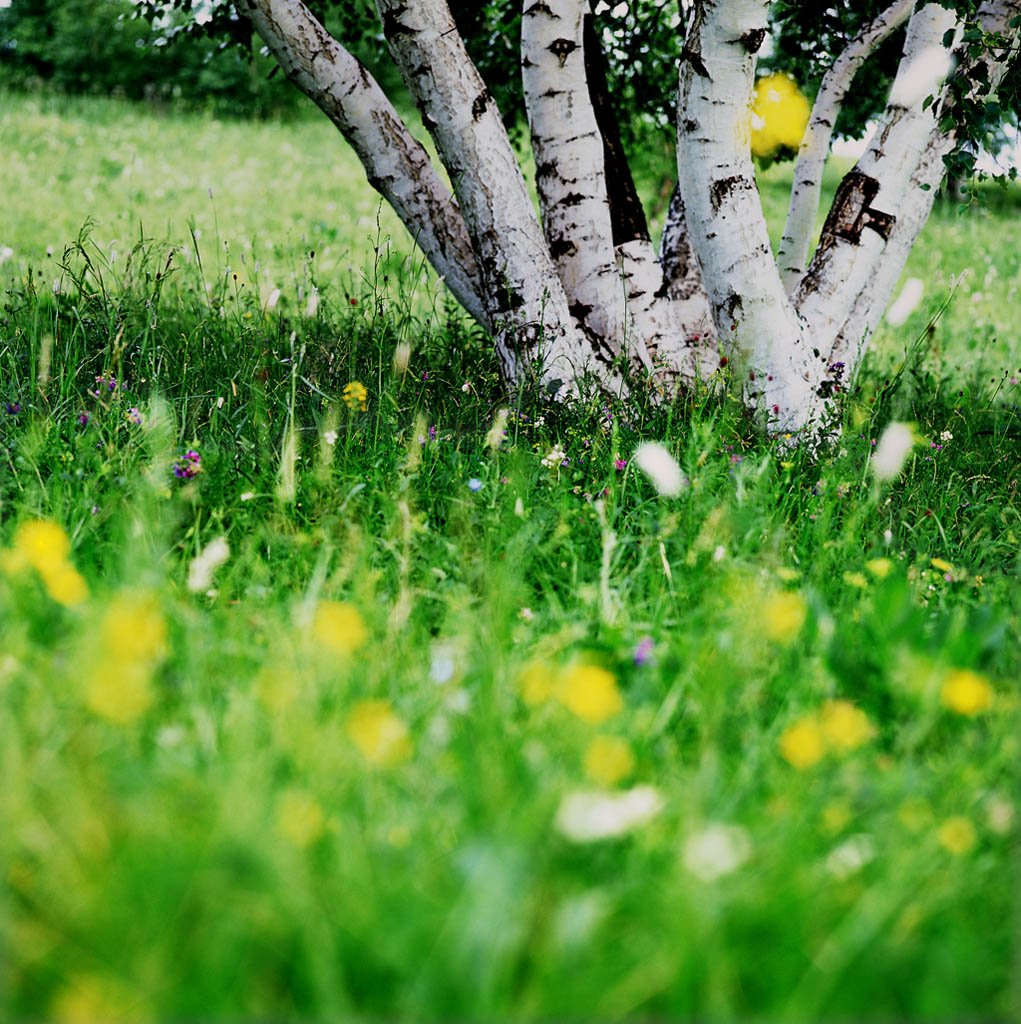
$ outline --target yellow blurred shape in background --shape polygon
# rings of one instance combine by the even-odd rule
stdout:
[[[412,756],[413,749],[407,726],[393,711],[389,702],[384,700],[367,700],[355,705],[346,720],[345,731],[365,759],[370,763],[386,767],[402,763]]]
[[[768,157],[773,155],[782,147],[798,149],[808,123],[811,108],[807,99],[802,95],[793,79],[789,75],[778,73],[758,79],[755,87],[751,112],[752,127],[751,136],[751,147],[753,155],[760,157]]]

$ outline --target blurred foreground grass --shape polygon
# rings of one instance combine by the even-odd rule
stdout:
[[[310,257],[283,199],[265,210],[266,236],[283,240],[263,270],[198,245],[198,254],[176,220],[165,243],[119,241],[119,257],[88,239],[62,253],[85,213],[97,216],[96,239],[116,201],[107,193],[53,239],[64,267],[38,278],[41,198],[1,223],[19,243],[0,317],[0,921],[0,1004],[4,1018],[65,1020],[450,1018],[1006,1018],[1021,1011],[1018,973],[1019,477],[1021,438],[1013,308],[1019,269],[995,210],[960,220],[941,213],[913,260],[930,284],[951,261],[981,268],[981,299],[965,290],[895,382],[887,372],[911,347],[933,305],[886,341],[845,410],[844,446],[822,461],[779,452],[753,435],[734,405],[705,391],[662,409],[589,400],[544,411],[530,394],[504,395],[486,339],[454,313],[415,300],[428,281],[384,244],[367,264],[356,235]],[[148,134],[144,160],[164,142],[198,162],[216,147],[189,122],[157,124],[126,108],[93,129],[110,147],[133,116]],[[890,417],[914,422],[917,443],[901,477],[880,487],[869,469],[873,443]],[[661,497],[630,460],[642,439],[668,444],[686,480],[678,497]],[[265,131],[314,131],[232,125],[242,166]],[[229,231],[235,254],[255,229],[239,219]],[[314,214],[328,177],[297,202]],[[300,145],[295,165],[316,166],[313,143]],[[83,130],[55,113],[50,135]],[[236,209],[252,216],[251,192],[240,188]]]

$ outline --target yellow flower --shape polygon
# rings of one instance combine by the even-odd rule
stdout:
[[[751,139],[752,153],[756,156],[765,157],[773,155],[780,147],[797,148],[800,144],[809,120],[810,106],[792,78],[785,74],[773,74],[760,79],[756,84],[751,113],[752,124]]]
[[[845,700],[831,700],[824,703],[820,717],[820,727],[827,743],[836,750],[843,752],[854,750],[869,740],[875,732],[866,714],[850,702]]]
[[[888,558],[883,557],[872,559],[865,562],[865,568],[874,576],[880,579],[886,578],[893,566],[892,561]]]
[[[275,813],[277,831],[285,838],[300,848],[305,848],[321,838],[325,831],[325,816],[319,803],[310,794],[298,789],[288,789],[277,799]]]
[[[968,818],[961,816],[954,816],[943,822],[937,833],[938,840],[943,847],[956,856],[964,855],[975,846],[977,839],[975,828]]]
[[[546,662],[535,660],[526,664],[521,670],[518,677],[518,685],[520,694],[525,703],[531,706],[536,706],[546,701],[553,695],[555,688],[555,678],[551,668]]]
[[[382,766],[391,766],[404,762],[412,756],[413,748],[406,724],[393,712],[389,702],[382,700],[365,700],[356,705],[348,715],[345,725],[346,733],[367,761]]]
[[[807,769],[821,760],[825,754],[824,739],[818,720],[815,715],[809,715],[796,722],[785,730],[778,741],[781,754],[791,765],[800,770]]]
[[[635,763],[634,754],[626,741],[618,737],[601,735],[594,738],[589,745],[585,754],[584,762],[585,774],[592,781],[608,787],[613,786],[627,777],[634,771]]]
[[[363,645],[368,640],[368,632],[363,619],[357,608],[345,603],[333,601],[324,601],[317,604],[312,623],[311,631],[313,640],[332,653],[343,655],[350,655]]]
[[[956,669],[949,673],[941,688],[941,700],[944,705],[959,714],[972,716],[990,708],[993,700],[993,690],[987,679],[975,672],[965,669]]]
[[[342,393],[342,399],[350,410],[354,411],[358,409],[365,411],[367,407],[367,390],[360,382],[354,381],[346,385]]]
[[[591,665],[576,665],[567,670],[561,681],[558,695],[561,702],[578,717],[589,723],[598,724],[618,713],[624,706],[617,688],[615,677],[608,671],[600,667]]]
[[[102,657],[121,664],[133,663],[149,664],[162,658],[166,651],[167,627],[156,596],[152,593],[135,591],[118,594],[111,602],[103,617],[99,632]]]
[[[129,662],[121,663],[114,659],[108,664],[96,664],[89,672],[86,679],[85,700],[89,710],[117,725],[130,725],[147,711],[154,699],[150,681],[150,672],[148,664],[140,662]]]
[[[952,572],[953,568],[952,564],[940,558],[932,558],[930,562],[931,566],[943,572]]]
[[[66,606],[72,606],[80,603],[89,597],[89,591],[85,580],[73,565],[66,561],[53,566],[49,566],[39,571],[47,591],[52,599]]]
[[[791,591],[779,591],[767,596],[763,606],[763,618],[766,635],[775,642],[785,644],[793,642],[801,631],[806,615],[806,604],[804,599],[799,593]]]
[[[57,524],[48,520],[36,520],[23,523],[16,529],[13,540],[13,551],[28,565],[40,572],[64,564],[70,553],[70,542],[64,530]]]
[[[862,589],[866,588],[868,584],[867,578],[861,572],[844,572],[843,577],[844,581],[847,585]]]

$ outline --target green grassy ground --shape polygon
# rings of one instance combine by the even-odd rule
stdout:
[[[554,410],[503,392],[486,342],[384,238],[392,231],[330,128],[316,124],[242,125],[152,116],[114,102],[61,106],[6,97],[0,117],[0,189],[19,198],[0,215],[0,245],[9,247],[0,331],[0,581],[0,838],[3,1017],[65,1020],[455,1018],[903,1019],[1004,1018],[1021,1014],[1018,944],[1019,414],[1016,247],[1007,244],[1016,192],[962,218],[940,209],[911,262],[930,295],[905,328],[883,331],[858,393],[848,398],[843,446],[821,461],[782,453],[753,435],[731,402],[699,393],[667,409],[589,401]],[[900,477],[880,486],[869,468],[873,443],[891,418],[914,423],[918,441]],[[641,440],[664,441],[687,481],[678,497],[662,497],[629,460]],[[925,349],[912,345],[947,292],[946,274],[973,269]],[[775,230],[784,176],[774,168],[763,187]],[[222,536],[230,551],[204,578],[195,563]],[[500,408],[510,410],[505,433],[486,441]],[[401,343],[412,351],[405,374],[392,365]],[[89,216],[92,237],[63,254]]]

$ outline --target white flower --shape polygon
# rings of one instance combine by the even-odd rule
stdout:
[[[565,458],[565,454],[560,445],[556,445],[541,461],[542,465],[547,468],[555,468],[561,466]]]
[[[655,442],[648,442],[639,446],[634,453],[632,460],[649,478],[658,492],[663,496],[672,497],[679,495],[684,483],[680,468],[674,458],[664,446]]]
[[[529,623],[534,620],[534,613],[530,607],[522,607],[518,614],[520,619],[525,622]]]
[[[890,326],[898,327],[905,323],[908,318],[920,304],[924,293],[924,284],[919,278],[910,278],[904,285],[898,297],[886,312],[885,319]]]
[[[940,441],[944,444],[952,440],[954,435],[948,430],[943,430],[940,435]]]
[[[645,824],[659,813],[664,802],[658,790],[646,784],[621,792],[609,793],[578,791],[566,794],[561,801],[554,822],[556,829],[567,838],[576,842],[588,842],[622,836]]]
[[[894,479],[900,472],[914,444],[914,436],[910,425],[898,422],[892,422],[885,429],[879,440],[872,459],[872,470],[879,481],[888,481]]]
[[[254,499],[255,495],[254,492],[248,491],[240,494],[240,500],[244,502]]]
[[[461,387],[462,392],[466,394],[470,393],[471,387],[471,383],[470,379],[465,381]]]
[[[715,549],[712,556],[713,562],[720,562],[726,557],[726,548],[722,545],[718,545]]]
[[[335,445],[338,437],[338,432],[334,430],[326,430],[322,436],[325,443],[331,446]]]
[[[841,844],[832,850],[826,859],[825,864],[826,870],[838,880],[844,880],[857,872],[875,856],[875,850],[872,838],[867,834],[862,833],[851,836]]]
[[[490,450],[494,452],[498,450],[504,439],[504,433],[508,418],[508,409],[499,409],[495,416],[491,427],[486,437],[486,445]]]
[[[715,823],[707,826],[701,831],[689,837],[685,844],[682,857],[685,867],[694,875],[703,881],[710,882],[729,874],[736,870],[747,860],[751,852],[751,844],[746,830],[738,826]]]
[[[190,564],[187,585],[189,591],[193,593],[199,593],[207,590],[210,586],[214,571],[227,560],[230,554],[229,546],[225,538],[220,536],[208,543]]]

